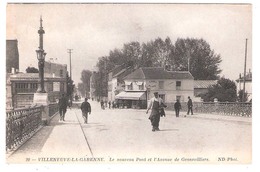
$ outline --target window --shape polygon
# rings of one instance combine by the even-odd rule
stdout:
[[[127,89],[129,90],[133,90],[133,86],[132,83],[129,85],[127,85]]]
[[[164,89],[164,81],[159,81],[159,89]]]
[[[176,90],[181,90],[181,81],[176,81]]]
[[[63,70],[61,68],[60,73],[60,77],[63,77]]]
[[[182,101],[181,100],[181,96],[176,96],[176,100]]]
[[[29,85],[28,83],[16,83],[15,85],[15,89],[17,93],[23,93],[30,92]]]
[[[139,85],[139,90],[144,90],[144,84],[140,84],[142,85]]]
[[[53,82],[49,82],[48,85],[48,92],[54,91],[53,90]]]
[[[61,92],[65,92],[66,90],[64,88],[64,83],[62,81],[60,84],[60,90]]]
[[[38,86],[38,84],[36,83],[30,83],[29,87],[30,85],[30,90],[31,92],[35,92],[37,90]]]

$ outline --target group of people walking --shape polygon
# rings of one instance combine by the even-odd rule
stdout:
[[[61,97],[58,102],[60,118],[60,121],[65,121],[65,115],[67,111],[67,108],[69,104],[68,99],[64,96],[66,95],[62,94]],[[92,114],[91,113],[91,106],[89,102],[88,103],[88,98],[85,98],[85,100],[81,105],[80,107],[82,112],[82,116],[84,120],[84,123],[87,123],[88,121],[88,115]]]
[[[160,117],[163,116],[165,116],[164,108],[167,107],[164,103],[162,99],[159,97],[158,92],[155,92],[154,95],[155,96],[151,99],[146,112],[147,115],[150,109],[151,111],[149,118],[150,122],[151,120],[152,130],[153,131],[157,131],[161,130],[159,128]],[[177,99],[175,104],[174,105],[174,106],[176,117],[179,117],[179,114],[181,107],[180,101]],[[188,104],[187,102],[188,110],[187,115],[189,115],[190,111],[192,116],[193,114],[192,106],[193,108],[193,106],[191,98],[188,95]]]
[[[157,131],[161,130],[159,128],[160,117],[163,116],[165,116],[164,108],[168,107],[164,104],[164,103],[162,99],[159,97],[158,92],[155,92],[154,95],[155,96],[151,99],[146,112],[147,115],[150,109],[151,111],[149,118],[150,122],[151,120],[152,130],[153,131]],[[58,105],[59,105],[60,121],[65,121],[65,116],[67,109],[68,105],[68,101],[64,95],[63,93],[61,97],[59,100]],[[85,98],[85,101],[81,104],[80,108],[82,112],[82,116],[84,120],[84,123],[88,123],[88,115],[92,114],[91,113],[91,106],[89,102],[88,103],[88,98]],[[180,101],[177,99],[175,104],[174,105],[174,106],[176,117],[179,117],[179,114],[181,107]],[[192,107],[193,107],[192,101],[190,97],[188,97],[188,104],[187,102],[188,110],[187,114],[188,116],[191,111],[191,115],[193,115],[193,111]],[[104,106],[104,102],[102,101],[101,101],[101,107],[103,110]],[[111,104],[112,103],[109,103],[109,108]]]

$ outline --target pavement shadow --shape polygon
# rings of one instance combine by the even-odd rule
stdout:
[[[179,131],[179,129],[160,129],[160,131]]]
[[[54,126],[55,124],[55,126],[64,125],[78,125],[80,124],[76,121],[70,120],[72,121],[68,120],[65,120],[67,121],[59,121],[55,122]]]
[[[105,125],[104,124],[96,123],[88,123],[86,124],[82,124],[82,128],[87,128],[100,127],[105,127]]]

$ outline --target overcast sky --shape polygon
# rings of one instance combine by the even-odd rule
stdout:
[[[39,37],[38,33],[40,16],[42,15],[43,21],[43,27],[45,31],[44,40],[44,49],[47,54],[46,58],[47,62],[50,58],[58,59],[55,62],[69,65],[69,55],[66,49],[73,49],[72,54],[72,74],[73,79],[76,83],[80,82],[80,74],[83,69],[93,70],[97,62],[99,57],[109,55],[109,51],[117,48],[121,49],[124,44],[132,41],[147,42],[155,39],[159,37],[163,39],[169,36],[173,43],[179,38],[203,38],[210,44],[215,53],[220,54],[223,60],[220,67],[223,71],[220,75],[235,80],[244,70],[245,46],[245,39],[248,38],[247,71],[251,68],[252,55],[251,51],[252,31],[252,24],[251,7],[248,5],[203,5],[151,4],[150,5],[144,4],[127,5],[119,4],[55,4],[9,4],[7,8],[7,39],[17,39],[20,59],[20,71],[24,72],[28,66],[32,66],[37,67],[37,60],[35,51],[39,45]]]

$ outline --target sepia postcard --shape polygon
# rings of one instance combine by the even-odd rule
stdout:
[[[6,70],[5,129],[5,155],[7,164],[163,164],[212,164],[216,165],[237,164],[252,165],[252,4],[187,4],[103,3],[6,3]]]

